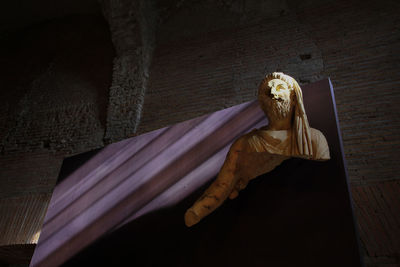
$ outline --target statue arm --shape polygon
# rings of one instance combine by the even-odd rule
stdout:
[[[330,159],[330,153],[328,144],[326,139],[322,132],[316,129],[312,128],[311,127],[312,143],[314,153],[313,160],[325,161]]]
[[[269,172],[284,161],[289,158],[288,156],[276,155],[271,154],[262,144],[255,136],[256,131],[253,131],[237,139],[231,146],[224,163],[216,179],[196,202],[185,212],[185,224],[189,227],[197,223],[216,209],[228,198],[233,199],[237,197],[239,192],[247,186],[248,182],[262,174]],[[248,142],[252,140],[255,142]]]
[[[203,218],[212,212],[222,204],[228,197],[234,198],[237,194],[238,190],[236,185],[239,179],[238,164],[239,153],[243,150],[245,142],[245,138],[241,137],[233,143],[228,153],[224,163],[219,173],[217,178],[209,187],[198,200],[194,203],[192,207],[187,210],[185,214],[185,223],[187,226],[191,226],[199,222]]]

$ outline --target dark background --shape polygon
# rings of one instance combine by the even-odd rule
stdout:
[[[366,266],[398,266],[400,258],[400,194],[398,152],[400,148],[399,89],[400,22],[398,18],[399,2],[394,0],[376,1],[289,0],[285,1],[220,0],[214,1],[169,1],[155,1],[154,10],[159,18],[144,36],[155,36],[149,76],[141,119],[137,133],[159,128],[254,99],[258,84],[266,73],[278,70],[288,73],[304,85],[330,76],[334,87],[351,188]],[[98,1],[23,1],[3,1],[0,19],[0,212],[0,255],[4,265],[29,262],[62,162],[63,158],[101,147],[111,140],[120,140],[134,134],[130,117],[133,111],[141,109],[142,105],[136,105],[130,91],[115,87],[110,89],[113,75],[123,74],[123,69],[113,68],[114,56],[132,55],[135,49],[149,46],[138,42],[125,52],[114,45],[122,42],[103,15]],[[139,67],[143,64],[138,60],[131,65]],[[142,75],[138,75],[133,81],[142,81]],[[129,20],[124,26],[136,24]]]

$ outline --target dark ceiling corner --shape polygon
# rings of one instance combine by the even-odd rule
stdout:
[[[60,18],[73,15],[101,15],[101,9],[97,0],[60,0],[56,1],[46,0],[35,1],[25,0],[21,0],[17,1],[3,1],[0,10],[0,33],[11,32],[22,29],[31,25],[46,21]]]

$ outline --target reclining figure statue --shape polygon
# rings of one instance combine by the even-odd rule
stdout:
[[[320,131],[309,126],[303,103],[302,92],[297,82],[291,77],[282,73],[276,72],[267,75],[259,87],[258,98],[261,108],[268,118],[269,124],[259,129],[255,129],[239,138],[232,144],[217,178],[196,202],[185,213],[185,224],[190,227],[198,222],[217,208],[228,198],[233,199],[237,197],[240,190],[244,189],[250,180],[260,175],[271,171],[285,160],[294,157],[321,161],[330,159],[329,149],[326,139]]]

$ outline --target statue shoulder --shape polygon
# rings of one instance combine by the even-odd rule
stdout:
[[[312,128],[311,129],[311,134],[313,150],[313,154],[314,154],[313,158],[316,160],[326,160],[330,159],[330,156],[329,147],[326,139],[322,132],[316,129]]]
[[[254,145],[252,141],[256,140],[257,142],[255,143],[259,143],[261,140],[259,134],[259,129],[253,129],[253,130],[243,135],[234,141],[231,147],[231,150],[242,151],[250,152],[256,149],[253,148]]]
[[[236,150],[238,152],[244,150],[247,144],[248,136],[248,134],[246,134],[236,139],[232,144],[230,150]]]

